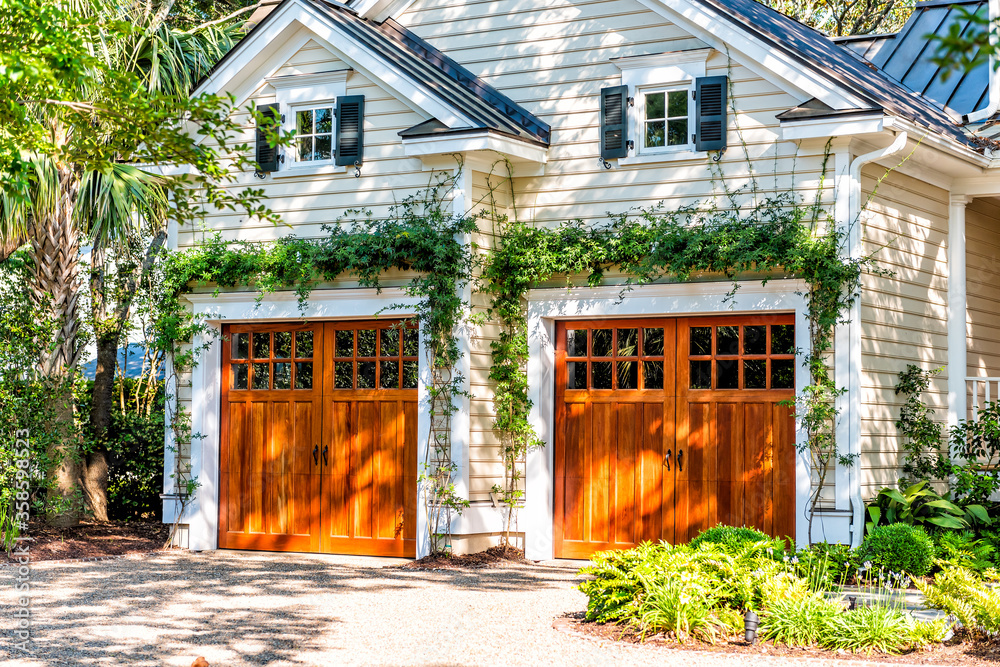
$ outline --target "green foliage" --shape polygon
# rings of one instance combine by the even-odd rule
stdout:
[[[819,542],[797,551],[794,556],[798,559],[797,572],[809,581],[811,590],[835,590],[837,586],[843,585],[855,571],[857,565],[855,554],[848,545],[833,543]]]
[[[986,403],[978,409],[975,420],[961,420],[952,430],[950,436],[951,445],[955,458],[963,461],[962,465],[953,465],[951,471],[955,478],[953,485],[954,496],[962,505],[989,505],[991,496],[1000,490],[1000,402],[994,401]]]
[[[871,532],[875,527],[898,523],[902,523],[932,529],[954,529],[963,530],[978,525],[990,525],[992,521],[984,507],[977,505],[968,505],[961,507],[935,492],[926,481],[921,481],[901,491],[884,487],[867,507],[868,520],[866,526],[866,532]]]
[[[1000,631],[1000,590],[988,584],[983,577],[964,567],[947,566],[935,575],[933,583],[916,580],[915,585],[925,596],[924,605],[929,608],[942,610],[954,615],[965,628],[972,632],[994,634]],[[985,574],[996,575],[995,570]]]
[[[923,576],[929,572],[933,564],[935,552],[932,540],[922,529],[903,523],[895,523],[876,527],[866,536],[858,553],[858,561],[869,562],[876,568],[896,573],[905,573],[915,576]]]
[[[914,0],[759,0],[764,4],[773,8],[807,25],[832,36],[840,36],[893,33],[902,28],[914,7]]]
[[[942,566],[963,567],[982,572],[994,566],[993,559],[996,553],[993,543],[989,539],[979,538],[971,531],[942,531],[933,535],[938,561]]]
[[[895,388],[895,393],[904,395],[906,400],[900,411],[900,416],[895,425],[904,439],[903,446],[906,453],[903,463],[904,480],[917,481],[947,478],[951,468],[946,444],[942,432],[942,426],[933,419],[934,411],[921,401],[921,395],[927,390],[933,377],[940,373],[941,369],[925,371],[912,364],[908,364],[905,370],[899,373],[899,380]]]
[[[718,545],[726,549],[738,549],[747,545],[764,542],[774,550],[775,546],[779,551],[783,548],[783,542],[779,540],[774,540],[764,533],[753,528],[727,526],[721,524],[703,531],[690,541],[690,547],[697,548],[700,544],[707,543]]]
[[[762,616],[760,634],[761,638],[772,641],[778,645],[784,644],[790,646],[810,646],[816,644],[823,634],[829,619],[843,610],[842,606],[818,594],[811,594],[804,596],[773,600]]]
[[[877,604],[870,606],[865,606],[828,617],[819,643],[825,648],[868,653],[874,650],[879,652],[893,654],[898,653],[912,644],[915,621],[908,612],[893,606]]]
[[[645,582],[645,591],[637,610],[635,622],[643,635],[650,633],[663,633],[682,642],[691,637],[714,643],[719,632],[725,625],[716,616],[713,609],[716,602],[710,584],[696,578],[692,571],[683,571],[674,576],[660,579],[655,582]]]

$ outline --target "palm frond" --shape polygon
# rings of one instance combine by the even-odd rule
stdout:
[[[143,220],[155,226],[167,215],[169,204],[167,190],[167,178],[143,170],[132,165],[113,163],[85,173],[82,180],[76,208],[77,220],[81,230],[96,245],[105,247],[134,238],[139,233]]]

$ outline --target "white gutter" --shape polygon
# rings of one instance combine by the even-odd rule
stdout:
[[[986,108],[969,114],[963,117],[963,123],[968,124],[983,121],[992,117],[1000,108],[1000,75],[997,71],[997,59],[995,53],[991,53],[988,66],[989,86],[988,104]],[[990,45],[995,49],[998,41],[997,28],[997,22],[1000,17],[1000,0],[988,0],[989,21],[988,26]]]
[[[850,362],[848,388],[848,454],[855,460],[851,468],[850,496],[853,515],[852,526],[852,546],[859,547],[863,539],[865,520],[865,507],[861,492],[860,465],[861,398],[860,394],[861,376],[861,306],[860,299],[855,302],[849,314],[848,331],[849,356]],[[904,150],[908,136],[906,132],[900,132],[890,146],[858,156],[850,163],[849,178],[847,236],[849,256],[853,259],[861,258],[863,252],[860,219],[862,211],[861,170],[866,164],[880,160]]]

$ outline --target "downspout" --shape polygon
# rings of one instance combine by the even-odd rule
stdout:
[[[860,473],[860,415],[861,345],[860,300],[857,300],[851,309],[848,326],[849,356],[850,361],[848,395],[848,453],[854,461],[850,469],[851,473],[850,494],[853,517],[851,534],[852,546],[859,547],[863,537],[865,521],[865,505],[861,494]],[[857,156],[851,163],[849,170],[849,214],[847,222],[847,247],[852,260],[862,257],[862,239],[860,225],[860,218],[862,211],[861,170],[866,164],[886,158],[903,150],[907,141],[907,132],[900,132],[888,147]]]
[[[1000,110],[1000,78],[997,71],[997,59],[995,53],[990,54],[988,68],[989,85],[988,103],[987,107],[963,116],[963,124],[975,123],[989,119]],[[989,43],[995,49],[998,41],[997,28],[997,22],[1000,17],[1000,0],[988,0],[988,11],[989,21],[988,25]]]

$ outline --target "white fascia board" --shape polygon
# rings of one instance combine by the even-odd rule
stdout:
[[[387,311],[385,317],[400,317],[416,315],[419,298],[408,295],[404,288],[386,287],[379,294],[368,288],[330,289],[315,289],[311,293],[303,311],[299,306],[299,296],[293,291],[271,292],[258,304],[258,292],[187,293],[182,297],[192,304],[194,314],[212,322],[225,321],[229,322],[271,320],[296,320],[326,318],[347,319],[372,317],[382,309],[394,304],[401,307]]]
[[[696,37],[726,54],[763,78],[783,89],[800,92],[803,96],[815,97],[835,109],[862,108],[871,105],[869,101],[846,89],[840,83],[804,67],[801,63],[726,20],[708,8],[683,0],[638,0],[643,5],[682,27]]]
[[[437,119],[450,128],[470,126],[473,122],[458,110],[442,102],[429,88],[397,71],[391,64],[354,41],[353,37],[334,26],[331,21],[316,9],[296,0],[281,5],[269,19],[264,29],[241,42],[231,60],[213,74],[196,90],[194,94],[241,90],[236,96],[238,106],[244,104],[246,99],[311,38],[383,87],[416,111]],[[253,72],[254,76],[248,82],[246,72]],[[243,86],[233,85],[240,81]]]
[[[880,133],[892,124],[892,118],[887,118],[882,112],[876,114],[837,119],[822,118],[818,119],[781,121],[780,126],[782,140],[791,141],[815,139],[826,139],[832,137]]]
[[[404,12],[413,4],[415,0],[361,0],[351,6],[361,18],[368,18],[380,23],[388,18],[396,18]]]
[[[493,151],[514,158],[542,164],[547,163],[548,151],[546,147],[523,142],[513,138],[502,136],[483,130],[483,131],[460,136],[434,136],[410,138],[403,138],[404,153],[411,157],[433,156],[445,154],[466,153],[474,151]]]

